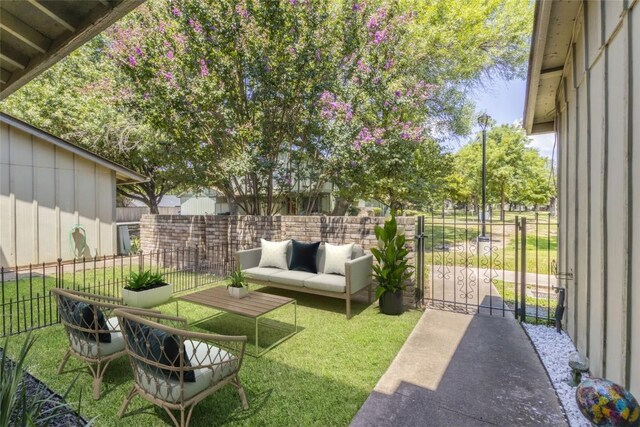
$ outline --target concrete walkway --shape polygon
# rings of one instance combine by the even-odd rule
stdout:
[[[352,427],[377,426],[541,426],[567,426],[566,420],[550,382],[538,357],[521,327],[513,318],[482,315],[472,315],[427,309],[407,341],[352,422]]]

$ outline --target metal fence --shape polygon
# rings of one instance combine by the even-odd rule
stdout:
[[[534,212],[507,212],[489,216],[483,224],[480,217],[467,210],[444,209],[418,218],[416,236],[417,265],[416,269],[418,297],[426,306],[470,313],[483,313],[502,316],[513,315],[521,320],[539,323],[553,323],[558,302],[557,281],[554,273],[556,262],[558,224],[549,212],[538,213]]]
[[[233,268],[234,260],[219,254],[215,247],[200,248],[196,246],[136,254],[106,256],[89,259],[71,260],[8,268],[0,268],[0,317],[2,337],[54,324],[59,322],[56,303],[50,292],[51,287],[59,287],[83,291],[103,295],[120,297],[122,288],[126,285],[132,272],[141,272],[147,270],[163,274],[165,281],[172,284],[174,293],[186,291],[221,281]]]

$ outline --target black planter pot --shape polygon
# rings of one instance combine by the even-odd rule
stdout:
[[[401,289],[393,293],[391,292],[386,292],[381,295],[379,302],[380,311],[385,314],[390,315],[398,315],[402,314],[403,310],[403,293]]]

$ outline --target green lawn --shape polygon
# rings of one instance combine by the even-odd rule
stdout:
[[[23,271],[16,282],[14,274],[6,274],[4,278],[4,284],[0,286],[0,319],[0,335],[10,335],[24,331],[38,325],[45,325],[57,322],[55,298],[50,294],[50,289],[58,286],[55,269],[48,269],[43,273],[36,266],[31,277]],[[126,283],[131,271],[138,271],[138,265],[130,266],[126,264],[118,265],[108,265],[104,268],[100,262],[95,268],[85,270],[77,269],[74,273],[73,266],[66,265],[61,277],[64,288],[78,290],[110,296],[120,297],[122,288]],[[167,268],[158,269],[154,265],[153,270],[165,273],[165,279],[174,285],[174,290],[193,288],[197,282],[200,285],[218,282],[221,278],[206,274],[199,274]]]
[[[482,247],[479,252],[475,246],[477,238],[480,234],[480,227],[475,223],[455,222],[449,218],[443,222],[433,223],[426,221],[425,228],[425,264],[466,266],[473,267],[484,267],[499,270],[507,270],[514,271],[516,266],[516,231],[514,226],[510,224],[487,224],[486,233],[491,236],[493,249],[489,251],[489,243]],[[530,225],[527,230],[527,255],[526,268],[527,272],[546,275],[551,272],[552,261],[557,258],[557,229],[554,225],[540,224],[538,226]],[[443,247],[449,249],[443,251]]]
[[[284,425],[317,426],[343,426],[349,423],[401,347],[421,315],[420,311],[409,311],[398,317],[381,315],[376,304],[353,303],[354,317],[347,322],[344,312],[344,301],[298,293],[269,289],[268,292],[294,297],[298,302],[298,334],[280,344],[260,358],[246,357],[239,375],[248,395],[250,409],[243,412],[235,389],[229,385],[198,405],[193,414],[191,426],[232,425],[280,426]],[[90,419],[95,417],[97,426],[153,426],[169,424],[170,420],[164,411],[139,398],[134,399],[124,419],[117,419],[116,412],[132,382],[128,359],[123,358],[113,362],[105,376],[102,396],[99,402],[90,401],[91,377],[79,361],[70,360],[64,374],[56,375],[56,368],[67,347],[63,329],[58,324],[34,332],[37,341],[29,359],[30,371],[57,392],[63,392],[79,372],[80,376],[69,400],[77,399],[80,389],[84,389],[82,414]],[[225,315],[211,317],[216,311],[191,304],[179,303],[179,314],[187,317],[193,330],[209,332],[247,334],[252,341],[253,326],[233,316]],[[270,322],[292,325],[292,306],[273,312]],[[10,353],[14,354],[26,334],[12,336]],[[176,303],[172,301],[158,308],[167,313],[176,314]],[[261,344],[263,336],[267,341],[278,336],[261,332]]]
[[[555,311],[557,304],[557,300],[555,296],[547,298],[546,296],[540,295],[536,298],[535,296],[527,295],[526,298],[526,303],[528,308],[527,313],[528,313],[526,321],[529,323],[536,323],[545,324],[554,323],[547,320],[547,316],[553,319],[555,315]],[[496,288],[501,295],[505,303],[511,308],[515,308],[515,299],[516,297],[514,285],[513,283],[507,283],[498,280],[494,280],[494,284]],[[526,288],[535,294],[535,286],[530,285]],[[538,319],[536,319],[535,312],[535,307],[539,306],[538,315]],[[518,301],[520,301],[521,296],[518,294]]]

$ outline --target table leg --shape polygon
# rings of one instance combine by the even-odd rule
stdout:
[[[255,340],[255,347],[256,347],[255,351],[256,357],[260,356],[259,337],[259,316],[255,318],[255,331],[256,335]]]

